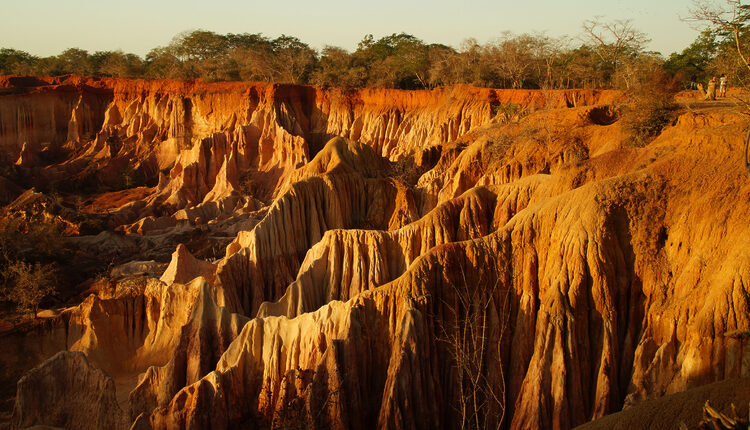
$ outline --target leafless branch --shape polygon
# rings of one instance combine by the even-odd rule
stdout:
[[[485,429],[501,427],[505,414],[505,384],[501,358],[501,344],[507,324],[509,289],[505,290],[507,294],[499,294],[501,285],[499,280],[488,285],[483,279],[484,274],[480,274],[480,279],[471,282],[467,279],[465,271],[460,268],[460,281],[450,284],[454,287],[453,303],[442,300],[448,314],[439,327],[442,332],[440,341],[449,347],[455,371],[456,403],[455,407],[461,421],[460,428]]]

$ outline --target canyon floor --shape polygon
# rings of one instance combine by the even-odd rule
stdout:
[[[747,417],[750,346],[750,179],[745,167],[744,140],[748,121],[730,99],[709,103],[685,92],[671,121],[649,144],[636,146],[620,120],[621,92],[600,90],[494,90],[462,86],[428,91],[356,90],[269,84],[0,76],[0,204],[7,224],[26,232],[45,224],[61,234],[51,246],[42,236],[30,247],[54,247],[62,284],[36,320],[4,308],[0,336],[0,418],[9,429],[44,425],[71,429],[264,428],[570,428],[587,423],[597,428],[625,427],[696,428],[706,399],[721,412],[735,406]]]

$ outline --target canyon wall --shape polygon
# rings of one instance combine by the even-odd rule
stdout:
[[[506,428],[570,428],[644,401],[724,379],[750,376],[743,334],[750,330],[750,227],[747,216],[750,186],[742,161],[743,118],[730,110],[681,111],[654,141],[643,147],[632,146],[611,105],[619,94],[599,91],[512,91],[460,87],[430,91],[348,90],[256,84],[66,78],[43,81],[36,87],[4,81],[13,94],[0,95],[0,141],[8,159],[32,160],[17,166],[22,175],[33,171],[49,181],[94,163],[107,179],[109,165],[135,167],[159,182],[138,195],[118,194],[110,213],[126,236],[158,238],[195,227],[231,236],[222,252],[209,262],[196,258],[180,244],[163,273],[129,275],[124,266],[81,303],[45,320],[42,328],[2,335],[11,365],[3,376],[5,382],[41,362],[17,387],[13,425],[59,424],[61,412],[79,403],[52,398],[58,407],[47,420],[30,412],[35,406],[29,393],[59,386],[52,375],[84,374],[66,393],[76,399],[98,396],[90,408],[93,416],[112,409],[113,426],[140,428],[459,428],[466,418],[461,407],[467,381],[466,353],[482,368],[481,423]],[[480,348],[461,348],[460,331],[469,324],[481,324]],[[45,150],[47,140],[68,150],[63,161],[32,161]],[[3,114],[37,103],[40,118],[20,123]],[[33,132],[37,125],[49,124],[57,106],[72,106],[67,120]],[[512,102],[523,114],[504,118],[496,107]],[[62,350],[83,352],[87,361],[69,352],[42,362]],[[32,349],[33,364],[17,358]],[[251,176],[255,188],[241,186]]]

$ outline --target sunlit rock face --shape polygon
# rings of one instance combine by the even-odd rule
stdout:
[[[457,428],[462,424],[456,333],[468,321],[481,321],[481,350],[470,349],[492,391],[481,419],[504,428],[569,428],[650,399],[726,379],[749,376],[742,333],[750,330],[748,292],[750,284],[750,185],[742,161],[743,118],[729,111],[683,112],[647,147],[632,147],[609,105],[620,96],[615,92],[495,90],[460,87],[430,91],[345,90],[265,84],[63,78],[32,81],[6,76],[0,82],[12,90],[0,95],[0,151],[4,162],[29,181],[60,181],[83,175],[94,164],[100,182],[121,180],[123,170],[137,172],[144,184],[97,196],[89,209],[104,208],[113,232],[73,238],[86,247],[132,254],[131,262],[115,267],[79,304],[47,317],[33,328],[2,333],[2,383],[11,388],[18,382],[11,426],[47,425],[75,428]],[[76,214],[56,209],[52,199],[28,192],[8,178],[0,197],[15,202],[14,215],[29,213],[29,195],[46,204],[36,211],[54,214],[76,234]],[[198,256],[179,241],[197,230],[224,240],[211,258]],[[153,246],[171,247],[161,262],[139,257]],[[513,103],[522,114],[512,119],[497,115],[499,103]]]

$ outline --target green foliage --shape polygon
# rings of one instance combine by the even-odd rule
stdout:
[[[341,87],[360,87],[365,85],[367,78],[367,73],[365,67],[353,65],[352,56],[344,49],[332,46],[325,46],[321,52],[318,67],[312,74],[312,83],[319,85],[329,85]]]
[[[591,72],[601,60],[591,55],[592,49],[569,49],[562,44],[562,39],[552,39],[543,35],[514,35],[506,33],[498,40],[482,45],[470,39],[457,50],[441,44],[428,44],[411,34],[395,33],[376,40],[372,35],[365,36],[352,53],[341,48],[328,46],[317,52],[295,37],[285,35],[272,39],[259,34],[219,34],[203,29],[178,34],[167,46],[154,48],[143,58],[119,51],[98,51],[92,54],[77,48],[69,49],[54,57],[38,58],[21,51],[6,49],[0,50],[0,73],[17,73],[49,75],[77,74],[95,76],[191,79],[199,78],[205,81],[239,80],[302,84],[332,85],[346,87],[375,87],[415,89],[463,83],[494,87],[528,88],[581,86],[583,82],[603,86],[610,85],[607,79],[594,80]]]
[[[42,264],[37,262],[32,264],[17,260],[9,263],[3,270],[2,276],[5,282],[5,286],[2,297],[9,301],[16,303],[18,310],[22,312],[32,312],[35,318],[37,316],[39,304],[45,299],[52,295],[56,292],[56,267],[52,264]]]
[[[182,63],[180,61],[169,49],[162,47],[152,49],[146,56],[145,59],[146,68],[145,77],[154,79],[159,78],[163,79],[178,78],[180,77]]]
[[[0,72],[8,74],[28,74],[33,73],[34,67],[38,60],[39,59],[25,52],[12,49],[2,48],[4,49],[0,49]]]
[[[142,59],[136,55],[119,51],[96,51],[91,57],[91,63],[93,68],[96,72],[96,76],[121,77],[132,78],[142,76],[145,70],[145,67]]]
[[[58,228],[52,222],[26,222],[3,215],[0,220],[0,299],[16,303],[18,310],[24,312],[33,311],[35,316],[40,302],[56,292],[57,281],[56,260],[61,258],[65,252],[64,242]]]
[[[686,82],[706,82],[711,78],[710,74],[711,64],[718,52],[719,46],[716,40],[716,35],[709,31],[704,31],[695,41],[680,53],[672,53],[665,63],[664,68],[668,71],[675,75],[680,74]]]
[[[202,61],[215,58],[225,53],[228,48],[228,41],[226,37],[209,31],[200,30],[182,33],[175,37],[170,45],[173,53],[180,61]]]
[[[395,33],[375,41],[372,35],[368,35],[358,44],[358,48],[352,55],[354,67],[360,67],[366,71],[368,86],[410,89],[427,87],[427,74],[429,67],[429,48],[420,39],[405,33]]]
[[[505,121],[511,120],[519,115],[521,110],[519,105],[511,102],[502,102],[490,105],[492,117],[498,117]]]
[[[0,49],[0,73],[18,73],[52,75],[75,73],[80,75],[164,79],[201,79],[205,81],[230,81],[237,80],[347,87],[375,87],[409,89],[430,88],[463,83],[498,88],[543,88],[612,87],[618,85],[617,66],[639,61],[642,56],[642,38],[628,39],[623,46],[607,42],[572,45],[569,39],[549,37],[543,34],[520,34],[504,33],[497,39],[484,44],[468,38],[459,48],[427,43],[408,33],[394,33],[378,39],[366,34],[353,52],[329,45],[317,52],[298,38],[286,35],[271,39],[259,33],[220,34],[202,29],[178,34],[167,46],[154,48],[143,58],[119,51],[98,51],[92,54],[77,48],[69,49],[57,56],[38,58],[21,51]],[[671,67],[676,71],[682,69],[685,61],[675,58]],[[627,30],[640,37],[640,33],[626,26]]]
[[[0,221],[0,266],[8,263],[13,260],[21,260],[39,262],[50,262],[58,259],[64,255],[65,251],[64,241],[60,230],[53,222],[44,220],[34,220],[34,222],[27,222],[7,216],[1,216]]]
[[[71,73],[81,75],[92,75],[94,71],[91,62],[88,51],[76,48],[71,48],[62,52],[50,65],[50,74],[55,75],[69,74]]]
[[[695,0],[688,19],[706,27],[693,43],[678,54],[672,54],[665,64],[665,69],[680,77],[684,86],[694,88],[698,82],[705,86],[711,77],[726,74],[730,81],[730,85],[747,87],[750,79],[750,68],[742,59],[743,54],[747,60],[748,45],[750,47],[750,5],[742,5],[740,1],[713,2],[709,0]]]

